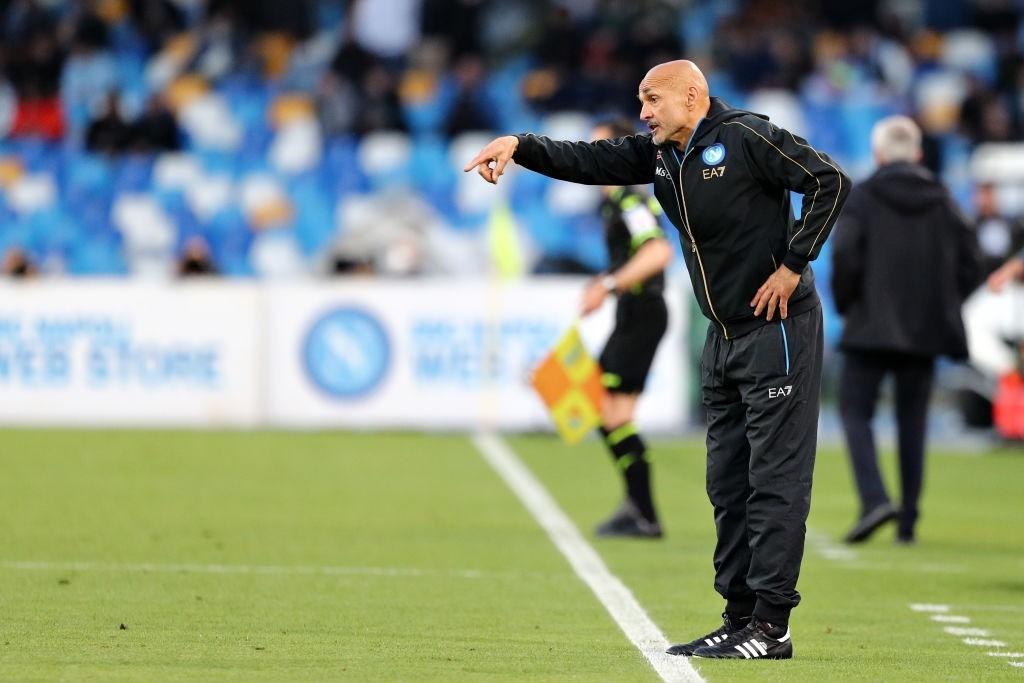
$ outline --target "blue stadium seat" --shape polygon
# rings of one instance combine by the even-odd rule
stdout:
[[[111,163],[101,156],[84,153],[70,158],[64,168],[63,178],[59,178],[62,199],[69,204],[73,205],[94,199],[99,196],[108,197],[113,193],[114,185],[114,176]]]
[[[29,237],[33,250],[43,253],[57,252],[64,253],[74,244],[81,234],[79,224],[72,214],[58,207],[50,207],[33,213],[27,220],[27,225],[29,232]]]
[[[894,107],[882,104],[869,102],[851,102],[843,106],[844,135],[847,143],[842,151],[836,150],[835,154],[841,154],[852,159],[871,158],[871,146],[870,142],[871,132],[875,124],[884,117],[897,113]]]
[[[114,184],[114,190],[118,193],[137,193],[146,191],[150,188],[152,180],[153,159],[150,155],[132,154],[121,158],[115,167],[116,177]]]
[[[67,257],[66,265],[69,272],[74,275],[126,275],[128,270],[118,235],[115,233],[102,236],[98,238],[94,236],[76,241],[72,246]]]
[[[314,255],[328,245],[334,233],[334,219],[333,204],[321,188],[314,182],[299,182],[293,184],[290,193],[296,209],[296,236],[303,254],[308,257]]]
[[[336,199],[351,193],[362,193],[370,190],[369,182],[358,163],[357,146],[353,138],[346,136],[328,139],[320,170],[322,186]]]
[[[548,208],[541,202],[534,202],[521,207],[513,207],[516,220],[519,225],[530,238],[540,252],[547,255],[567,255],[573,253],[573,231],[571,222],[567,217],[553,215]]]
[[[249,276],[253,274],[251,266],[248,262],[248,253],[252,238],[252,232],[242,212],[236,206],[222,210],[214,215],[207,225],[206,235],[215,261],[222,272],[228,275]]]
[[[455,171],[448,159],[446,140],[436,136],[415,137],[410,164],[410,173],[414,187],[425,195],[442,194],[450,193],[454,182]]]
[[[603,224],[600,218],[595,214],[575,217],[570,220],[571,240],[572,249],[569,254],[578,261],[596,272],[605,269],[608,264],[608,254],[603,232]]]
[[[450,110],[456,94],[454,87],[450,79],[442,79],[432,96],[413,104],[403,103],[402,108],[403,117],[410,130],[415,134],[429,134],[441,132],[444,128],[447,116]]]
[[[501,68],[489,74],[485,86],[487,100],[493,103],[496,130],[536,130],[537,118],[526,105],[523,99],[521,84],[523,78],[531,68],[531,59],[524,57],[509,59]]]
[[[807,127],[809,133],[807,139],[812,146],[828,150],[832,156],[850,156],[843,125],[843,110],[841,105],[837,103],[816,103],[806,102],[803,108]]]

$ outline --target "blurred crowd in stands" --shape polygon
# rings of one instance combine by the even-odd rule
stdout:
[[[686,55],[708,73],[712,92],[734,105],[760,111],[830,152],[857,178],[871,171],[869,132],[875,120],[892,113],[911,114],[926,132],[926,164],[947,181],[966,212],[977,217],[979,245],[992,268],[1024,245],[1024,152],[1019,152],[1018,173],[976,174],[972,160],[979,145],[1020,142],[1024,125],[1024,26],[1016,0],[879,0],[854,3],[766,0],[79,0],[7,0],[0,2],[0,250],[5,274],[305,276],[345,273],[595,272],[606,263],[595,191],[517,172],[498,190],[460,172],[464,161],[493,133],[534,131],[581,139],[595,116],[638,113],[636,86],[650,65]]]

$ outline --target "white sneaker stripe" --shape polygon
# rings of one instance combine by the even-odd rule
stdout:
[[[705,643],[709,646],[713,646],[718,641],[713,641],[710,639],[705,639]]]
[[[745,643],[742,643],[742,645],[750,654],[754,658],[760,657],[760,653],[751,645],[749,641]]]
[[[759,650],[761,655],[767,655],[767,650],[760,641],[752,640],[751,643]]]
[[[741,652],[746,659],[750,659],[751,657],[750,655],[745,649],[738,645],[735,646],[735,650],[736,649]]]

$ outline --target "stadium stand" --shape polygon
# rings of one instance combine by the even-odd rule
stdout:
[[[831,153],[858,178],[871,168],[868,133],[875,120],[892,113],[910,113],[925,129],[928,165],[942,173],[969,214],[979,163],[969,163],[979,146],[1020,141],[1024,103],[1024,33],[1013,3],[952,1],[911,3],[646,2],[636,3],[511,0],[497,4],[458,0],[291,1],[241,0],[14,0],[2,4],[3,72],[0,95],[0,253],[21,253],[42,274],[171,276],[186,245],[199,236],[209,247],[215,271],[227,276],[289,277],[347,270],[331,266],[341,254],[376,271],[396,273],[479,272],[487,257],[486,228],[509,214],[520,228],[527,266],[539,273],[600,270],[605,260],[592,191],[522,173],[500,194],[459,172],[484,131],[542,130],[556,136],[583,137],[594,115],[636,110],[635,86],[649,65],[685,54],[706,66],[713,92],[736,106],[762,111]],[[348,244],[367,223],[366,207],[387,206],[394,196],[431,218],[411,231],[418,248],[404,259],[379,243],[364,253]],[[1022,214],[1020,152],[996,180],[1018,179],[998,193],[1003,215]],[[378,209],[376,221],[393,222]]]

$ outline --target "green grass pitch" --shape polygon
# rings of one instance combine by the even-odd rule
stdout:
[[[533,520],[463,435],[5,430],[0,463],[0,680],[545,680],[655,681],[656,676]],[[795,659],[788,662],[696,662],[701,675],[711,681],[862,681],[1022,680],[1024,671],[987,654],[993,647],[967,645],[910,603],[942,603],[1015,653],[1024,651],[1024,452],[1007,449],[979,455],[933,453],[929,462],[919,546],[895,548],[890,529],[848,557],[835,542],[856,514],[847,461],[835,447],[820,449],[801,587],[804,600],[793,616]],[[592,541],[612,571],[624,581],[670,640],[688,639],[715,626],[722,604],[712,590],[713,523],[704,490],[703,449],[699,440],[654,441],[656,489],[668,535],[663,542]],[[549,437],[517,437],[507,440],[589,538],[592,526],[616,504],[620,487],[599,442],[568,449]]]

